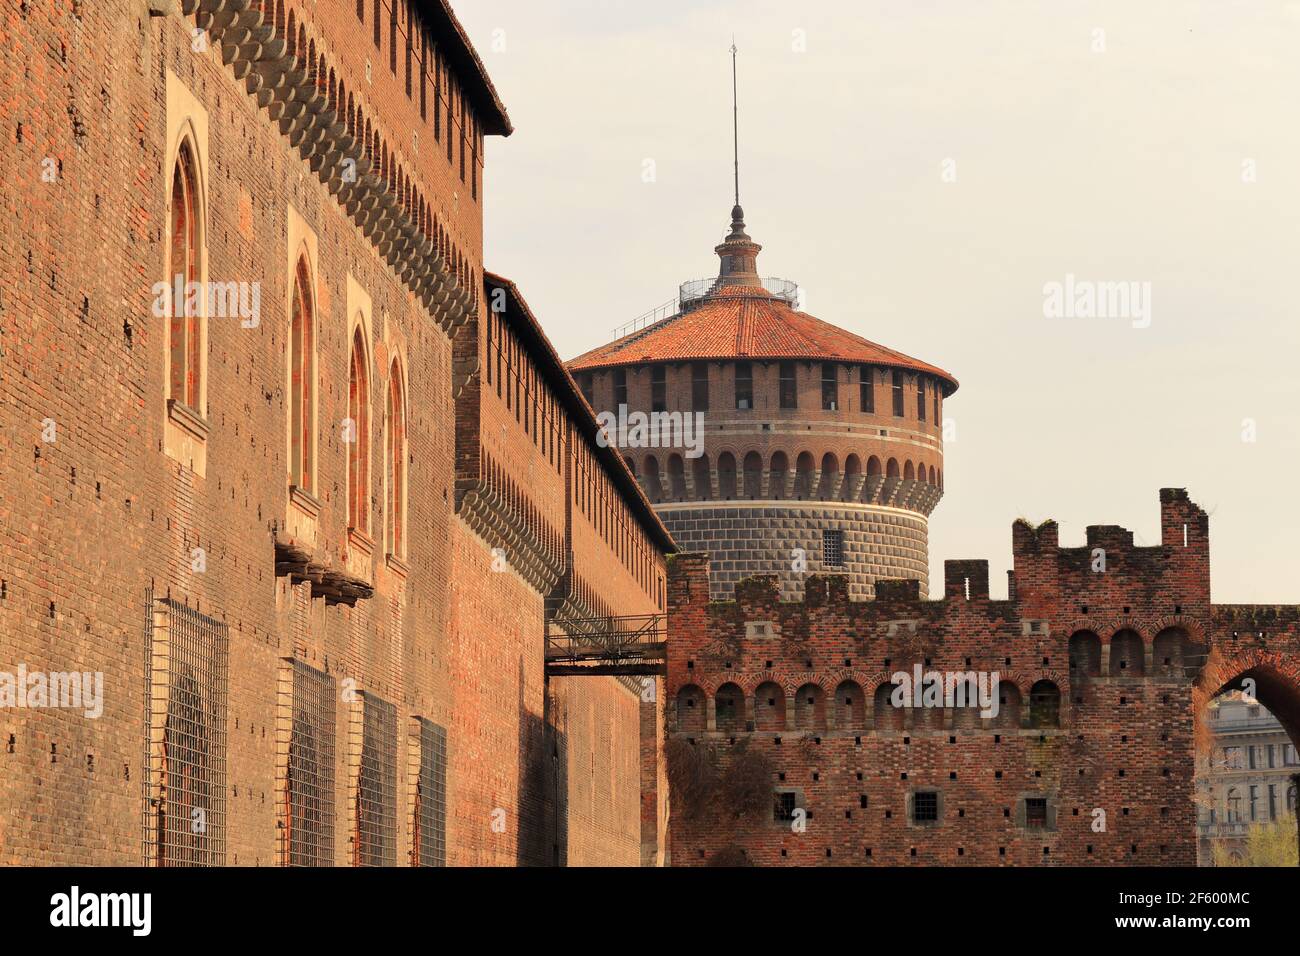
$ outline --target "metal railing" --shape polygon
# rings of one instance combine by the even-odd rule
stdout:
[[[578,619],[570,618],[547,623],[545,655],[545,670],[549,676],[662,674],[666,672],[666,616],[661,614],[624,616],[604,616]]]
[[[719,277],[702,278],[681,283],[677,296],[657,307],[612,330],[611,337],[616,340],[635,333],[675,315],[692,304],[711,295],[718,287]],[[760,279],[763,290],[796,308],[799,298],[799,285],[791,280],[769,277]]]

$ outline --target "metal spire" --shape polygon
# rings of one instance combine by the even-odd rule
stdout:
[[[734,36],[730,49],[733,63],[733,152],[735,195],[735,205],[739,208],[738,147],[738,107],[736,69],[736,56],[738,51],[734,41]]]

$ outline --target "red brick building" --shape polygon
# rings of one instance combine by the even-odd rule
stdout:
[[[1227,688],[1246,686],[1278,719],[1294,743],[1300,738],[1300,606],[1211,605],[1208,518],[1180,489],[1161,490],[1161,544],[1136,548],[1130,531],[1110,526],[1088,527],[1085,547],[1059,547],[1056,523],[1012,525],[1014,560],[1007,600],[991,600],[985,561],[946,561],[943,597],[923,601],[916,581],[877,581],[874,601],[850,601],[843,575],[812,574],[799,601],[782,601],[775,576],[761,575],[738,583],[734,601],[710,601],[710,569],[705,554],[680,554],[670,567],[669,772],[673,786],[670,855],[675,866],[709,863],[864,865],[1195,865],[1197,837],[1193,785],[1195,753],[1208,749],[1207,702]],[[895,699],[895,680],[929,673],[1000,677],[989,714],[960,697]]]
[[[664,821],[653,677],[547,676],[546,637],[583,633],[599,615],[662,615],[670,538],[616,454],[597,443],[591,413],[511,282],[485,272],[482,260],[483,137],[510,134],[511,124],[478,57],[443,0],[72,0],[7,5],[3,17],[0,267],[0,676],[0,741],[0,862],[85,864],[633,864],[658,861]],[[60,701],[11,693],[29,679],[100,674],[102,713],[73,704],[65,677]]]

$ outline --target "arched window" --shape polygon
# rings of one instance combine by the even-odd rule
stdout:
[[[743,459],[743,470],[744,492],[745,496],[752,499],[760,497],[761,491],[762,469],[762,459],[757,451],[749,451]]]
[[[810,683],[800,687],[795,696],[795,724],[797,729],[812,731],[826,729],[825,693],[819,685]]]
[[[349,373],[348,424],[345,432],[348,466],[348,526],[364,533],[369,533],[370,441],[370,392],[369,365],[362,326],[359,322],[354,333]]]
[[[839,684],[835,692],[835,721],[837,730],[861,729],[865,727],[865,707],[864,692],[859,684],[851,680],[846,680]]]
[[[813,481],[814,461],[811,453],[806,451],[799,454],[796,460],[795,489],[794,488],[795,497],[802,499],[810,498],[813,491]]]
[[[676,699],[677,728],[678,732],[705,732],[707,721],[705,695],[699,687],[693,684],[688,684],[679,690]]]
[[[887,465],[887,469],[886,478],[898,478],[900,475],[899,466],[897,460],[893,458],[889,458]]]
[[[395,360],[391,367],[386,410],[386,516],[388,552],[399,559],[405,556],[406,530],[406,461],[405,390],[400,364]]]
[[[1119,632],[1112,637],[1110,645],[1109,672],[1111,677],[1124,676],[1143,676],[1145,668],[1145,657],[1142,639],[1135,631],[1126,629]]]
[[[1034,728],[1059,728],[1060,694],[1056,684],[1048,680],[1040,680],[1031,687],[1030,696],[1030,726]]]
[[[166,278],[170,297],[169,326],[170,374],[168,398],[201,413],[202,335],[202,304],[205,298],[200,287],[200,244],[202,223],[195,164],[189,142],[182,142],[173,169],[169,217],[170,237]],[[191,282],[197,292],[191,295]]]
[[[720,497],[728,500],[736,497],[736,464],[734,456],[731,452],[723,452],[718,458],[719,486]]]
[[[1069,641],[1069,668],[1073,678],[1100,676],[1101,644],[1100,639],[1094,632],[1084,630],[1072,635]]]
[[[905,728],[906,709],[901,706],[895,706],[893,699],[896,685],[886,682],[878,686],[875,692],[873,702],[873,712],[874,726],[877,731],[890,730],[900,730]]]
[[[315,342],[313,286],[306,257],[300,259],[296,270],[293,290],[290,341],[291,406],[291,481],[293,485],[309,493],[314,493],[315,441],[314,418],[315,396]]]
[[[734,683],[727,683],[718,688],[715,697],[715,723],[718,731],[735,732],[744,728],[745,714],[745,698],[743,690]]]
[[[785,692],[781,686],[773,682],[767,682],[760,685],[755,692],[754,713],[756,728],[760,731],[783,730],[785,726],[786,708]]]
[[[673,453],[668,460],[668,472],[670,492],[673,500],[681,501],[686,499],[686,493],[684,463],[682,458],[679,454]]]
[[[1241,806],[1242,802],[1240,792],[1234,787],[1228,789],[1226,797],[1226,821],[1229,823],[1237,823],[1242,822],[1242,810]]]

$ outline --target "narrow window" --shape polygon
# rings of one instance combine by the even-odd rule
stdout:
[[[774,822],[789,822],[793,820],[795,811],[798,807],[798,801],[796,792],[783,791],[775,793],[774,810]]]
[[[613,399],[616,412],[620,406],[628,405],[628,394],[625,369],[619,368],[613,371]]]
[[[709,407],[709,393],[708,366],[706,362],[694,362],[692,366],[692,408],[696,411],[707,411]]]
[[[167,274],[171,306],[169,319],[170,371],[169,398],[200,414],[202,357],[201,344],[201,295],[191,296],[188,291],[199,282],[199,251],[200,229],[195,170],[192,153],[187,142],[181,146],[174,166],[171,199],[171,241]]]
[[[875,413],[874,388],[874,383],[872,369],[868,366],[859,366],[860,394],[860,411],[864,413]]]
[[[289,662],[291,670],[291,695],[279,698],[290,710],[286,716],[290,729],[287,765],[283,782],[283,826],[287,833],[281,843],[285,850],[285,864],[292,866],[328,866],[334,864],[334,812],[335,683],[332,677],[297,660]]]
[[[362,327],[359,323],[353,339],[349,378],[349,400],[348,423],[345,434],[348,465],[348,526],[363,533],[369,531],[370,393],[367,357]]]
[[[291,480],[295,486],[309,493],[314,493],[314,463],[315,442],[313,418],[315,384],[314,351],[314,303],[312,297],[312,283],[306,257],[299,259],[293,291],[290,345],[291,393]]]
[[[661,364],[653,367],[651,371],[651,411],[656,412],[666,412],[666,367]]]
[[[843,530],[825,530],[823,534],[823,567],[843,567]]]
[[[593,375],[589,373],[582,373],[578,375],[578,383],[581,391],[588,404],[594,408]]]
[[[419,769],[416,784],[413,845],[414,865],[425,867],[440,867],[446,865],[446,785],[447,753],[445,729],[421,717],[416,719],[419,727]]]
[[[796,362],[781,362],[779,366],[779,407],[783,409],[792,409],[797,408],[797,393]]]
[[[358,705],[362,708],[361,735],[355,799],[355,823],[354,866],[396,866],[397,821],[396,817],[397,777],[396,739],[397,735],[397,717],[394,705],[367,692],[360,692]]]
[[[940,397],[941,387],[936,380],[933,395],[933,420],[936,425],[941,425],[940,412]]]
[[[926,421],[927,416],[926,401],[926,389],[923,377],[918,375],[917,378],[917,408],[919,421]]]
[[[405,556],[405,510],[406,446],[404,387],[399,364],[394,360],[391,369],[387,403],[386,456],[386,514],[388,549],[393,556],[400,558]]]
[[[427,30],[422,27],[420,35],[421,39],[419,65],[418,71],[419,75],[419,98],[421,121],[427,121],[427,88],[428,54],[429,47]]]
[[[903,376],[902,372],[895,369],[892,373],[892,387],[893,413],[895,417],[904,417],[905,413],[904,406],[904,393]]]
[[[836,364],[827,362],[822,364],[821,392],[822,396],[822,410],[838,410],[838,378]]]
[[[397,37],[398,15],[398,0],[390,0],[391,4],[390,11],[390,69],[394,77],[397,73]]]
[[[454,154],[453,111],[454,107],[455,91],[451,82],[450,70],[448,72],[447,98],[446,105],[446,156],[449,164],[454,160]]]
[[[735,366],[735,400],[737,409],[747,410],[753,408],[752,369],[752,364],[748,362],[738,362]]]
[[[460,101],[460,124],[459,147],[459,176],[462,182],[465,182],[466,160],[466,140],[468,135],[467,120],[467,112],[464,95]]]
[[[440,140],[442,132],[442,72],[441,61],[435,45],[433,55],[434,99],[434,132],[435,142]]]
[[[381,0],[374,0],[373,21],[373,39],[376,49],[382,49],[381,42],[381,26],[382,22],[381,9]]]
[[[411,10],[408,2],[407,10],[405,48],[405,93],[410,99],[413,89],[413,55],[414,39],[413,26],[411,18]]]
[[[364,23],[364,0],[357,0],[356,5],[356,13],[359,21]]]

